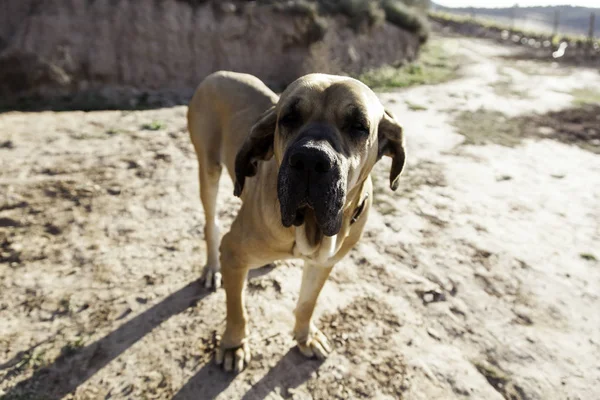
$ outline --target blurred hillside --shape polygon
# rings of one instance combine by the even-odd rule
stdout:
[[[510,24],[514,18],[516,23],[515,26],[521,29],[539,31],[549,33],[554,29],[555,19],[558,12],[558,32],[566,34],[588,35],[589,31],[590,14],[594,12],[599,20],[600,18],[600,8],[565,6],[527,7],[493,8],[482,8],[474,7],[454,8],[446,7],[433,3],[432,10],[452,13],[462,15],[467,15],[482,18],[488,18],[498,23]],[[596,23],[596,33],[600,31],[600,20]]]

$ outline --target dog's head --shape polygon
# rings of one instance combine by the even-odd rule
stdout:
[[[385,155],[391,157],[390,188],[396,191],[399,177],[405,162],[405,154],[402,128],[390,113],[386,111],[374,93],[360,81],[347,77],[318,74],[311,74],[300,78],[287,87],[275,106],[263,113],[252,129],[236,158],[235,166],[236,182],[235,194],[239,196],[244,186],[245,178],[256,174],[258,160],[267,160],[274,156],[279,167],[278,180],[278,197],[280,202],[282,223],[286,227],[303,224],[308,213],[316,219],[316,224],[325,235],[332,236],[339,232],[347,196],[360,186],[368,176],[376,161]]]

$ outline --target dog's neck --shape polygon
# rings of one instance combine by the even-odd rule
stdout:
[[[295,228],[295,242],[293,251],[294,255],[314,262],[318,264],[326,266],[340,249],[345,239],[350,232],[350,228],[360,217],[365,209],[368,197],[368,191],[365,190],[365,182],[363,181],[357,188],[359,190],[353,190],[347,201],[343,211],[344,215],[341,229],[339,233],[330,237],[325,235],[317,228],[315,219],[312,213],[307,216],[304,224]]]

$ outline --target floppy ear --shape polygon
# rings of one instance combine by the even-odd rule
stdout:
[[[253,125],[249,134],[236,156],[235,163],[235,174],[236,180],[234,192],[234,196],[240,196],[244,187],[246,177],[251,177],[257,174],[257,161],[270,159],[273,154],[273,143],[277,117],[274,105],[260,116],[257,122]]]
[[[378,159],[385,155],[392,158],[392,164],[390,174],[390,188],[395,191],[398,187],[399,183],[399,178],[405,164],[405,160],[406,156],[405,151],[403,129],[390,112],[386,110],[383,117],[378,126],[378,141],[379,145],[378,152]]]

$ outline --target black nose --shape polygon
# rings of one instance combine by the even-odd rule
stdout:
[[[324,174],[330,171],[333,166],[333,160],[329,157],[327,153],[321,150],[312,148],[301,148],[294,151],[289,158],[289,164],[292,169],[298,172]]]

